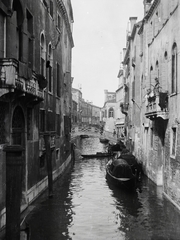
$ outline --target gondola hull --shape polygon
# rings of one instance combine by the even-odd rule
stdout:
[[[82,154],[80,155],[84,158],[100,158],[111,157],[115,155],[115,153],[108,153],[98,152],[95,154]]]
[[[99,138],[100,142],[106,144],[109,142],[109,139],[103,138]]]
[[[131,168],[125,160],[121,159],[117,159],[115,160],[110,160],[107,165],[106,168],[106,176],[107,180],[112,182],[112,183],[118,187],[128,191],[134,191],[136,188],[136,177],[132,172]]]

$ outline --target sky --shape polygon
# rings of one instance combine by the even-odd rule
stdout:
[[[74,18],[73,31],[74,47],[72,51],[72,66],[73,88],[81,89],[83,99],[90,102],[99,107],[103,107],[104,103],[104,90],[108,90],[110,92],[115,92],[118,87],[118,78],[117,78],[120,66],[121,59],[120,55],[122,51],[126,46],[126,34],[128,22],[130,17],[138,17],[137,21],[141,21],[143,18],[143,0],[71,0]]]

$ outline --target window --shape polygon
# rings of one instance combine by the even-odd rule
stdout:
[[[1,35],[0,40],[0,58],[5,58],[6,54],[6,43],[5,45],[6,41],[6,36],[5,31],[6,33],[5,17],[4,18],[2,14],[1,18],[2,18],[1,22],[2,21],[1,23],[0,34]]]
[[[134,81],[132,83],[132,99],[136,98],[135,97],[135,78],[134,76]]]
[[[28,66],[29,68],[33,68],[33,38],[32,40],[33,32],[33,18],[29,11],[27,10],[26,14],[27,16],[27,28],[28,44]]]
[[[56,160],[57,162],[60,158],[60,149],[58,149],[60,148],[56,149]]]
[[[60,31],[61,29],[61,18],[59,14],[57,16],[57,26]]]
[[[40,168],[44,168],[45,166],[45,164],[46,156],[44,152],[39,158],[39,164]]]
[[[159,80],[159,63],[160,62],[156,61],[156,76]]]
[[[60,135],[61,127],[61,123],[60,114],[56,114],[56,133],[59,137]]]
[[[109,118],[112,117],[114,117],[114,112],[113,108],[110,108],[109,111]]]
[[[48,73],[48,88],[49,92],[52,92],[52,68],[50,65],[49,67],[48,70],[49,68]]]
[[[53,1],[50,1],[50,14],[53,19]]]
[[[22,57],[23,43],[23,38],[22,31],[23,19],[24,15],[23,13],[22,6],[19,1],[13,1],[13,7],[12,5],[13,13],[11,17],[14,27],[16,30],[16,38],[12,40],[16,45],[17,60],[22,61]]]
[[[153,71],[153,67],[151,65],[150,70],[150,90],[152,87],[152,83]]]
[[[172,130],[171,145],[171,155],[174,157],[176,153],[176,149],[177,139],[177,132],[176,127],[173,127]]]
[[[172,49],[172,72],[171,87],[171,91],[172,95],[174,93],[176,93],[177,89],[177,59],[178,61],[177,56],[177,47],[176,43],[174,43]]]
[[[44,109],[40,109],[40,128],[39,126],[40,132],[44,132],[45,130],[45,110]]]
[[[57,89],[57,96],[60,97],[60,66],[57,62],[57,79],[56,77],[57,84],[56,88],[57,87],[56,91]]]
[[[153,128],[151,128],[150,137],[150,147],[153,148],[154,137]]]
[[[52,76],[52,65],[53,63],[52,50],[51,44],[49,44],[48,49],[48,60],[46,64],[47,72],[48,84],[48,88],[49,92],[52,92],[52,83],[53,85]]]
[[[32,140],[32,123],[33,125],[32,120],[32,108],[27,108],[27,138],[28,140]]]
[[[45,66],[46,52],[45,38],[43,33],[41,34],[40,43],[40,48],[41,46],[40,50],[41,48],[40,57],[41,71],[41,75],[45,76]]]

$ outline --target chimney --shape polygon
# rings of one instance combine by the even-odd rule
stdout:
[[[134,25],[136,22],[137,21],[137,17],[131,17],[129,18],[130,24],[130,32],[132,32]]]

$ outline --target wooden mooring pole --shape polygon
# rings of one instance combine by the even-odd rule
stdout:
[[[49,198],[52,198],[53,196],[53,184],[52,169],[52,162],[50,143],[50,133],[45,133],[47,134],[44,134],[45,147],[46,151],[46,159],[47,165],[48,181],[48,186]]]
[[[23,148],[19,145],[10,145],[3,148],[6,153],[6,240],[20,240],[20,210],[22,194],[22,179],[23,163],[22,154]]]

